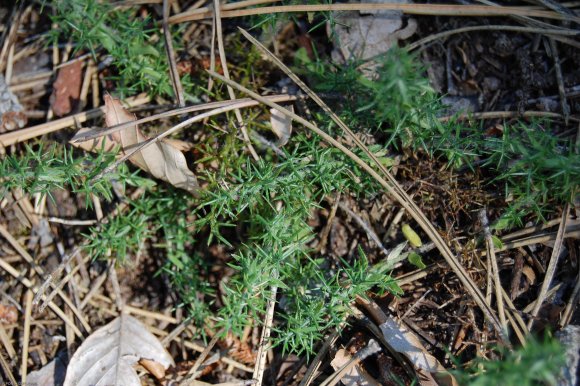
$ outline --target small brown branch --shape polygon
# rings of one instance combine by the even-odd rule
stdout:
[[[531,329],[535,319],[545,299],[548,290],[552,282],[557,266],[563,242],[569,216],[568,216],[570,205],[567,203],[564,207],[562,215],[562,219],[559,227],[550,259],[543,282],[534,307],[531,313],[532,318],[528,322],[528,328]]]
[[[482,209],[479,213],[479,217],[483,228],[486,243],[487,257],[488,261],[491,261],[491,265],[494,282],[495,295],[500,322],[505,331],[507,331],[507,325],[502,294],[502,288],[499,275],[499,270],[491,233],[489,226],[489,221],[487,217],[486,210]]]
[[[339,11],[362,11],[385,10],[400,11],[405,14],[414,15],[449,16],[465,17],[472,16],[502,17],[515,15],[560,20],[567,20],[576,21],[580,19],[576,16],[564,15],[551,11],[534,9],[530,7],[503,7],[472,5],[430,4],[410,4],[388,3],[379,4],[373,3],[363,3],[359,4],[328,4],[273,6],[247,9],[231,10],[223,10],[221,17],[226,18],[243,17],[247,16],[280,13]],[[169,23],[178,23],[206,19],[213,17],[211,11],[203,12],[185,12],[169,17]]]
[[[163,23],[162,23],[164,35],[166,52],[168,59],[170,76],[177,102],[180,107],[184,107],[185,105],[184,93],[177,68],[175,57],[175,55],[170,28],[168,21],[169,17],[170,9],[169,5],[171,0],[163,0]]]

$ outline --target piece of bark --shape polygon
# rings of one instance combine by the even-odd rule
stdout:
[[[57,78],[53,84],[53,92],[50,99],[52,109],[55,115],[61,117],[68,114],[75,109],[78,104],[80,96],[82,84],[82,68],[83,64],[81,60],[77,60],[59,69]]]

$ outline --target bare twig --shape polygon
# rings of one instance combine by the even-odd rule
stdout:
[[[184,93],[178,72],[175,57],[175,53],[172,40],[172,37],[168,21],[170,10],[170,0],[163,0],[163,24],[162,22],[165,44],[166,52],[168,59],[170,76],[177,102],[180,107],[184,107],[185,105]]]
[[[78,220],[66,219],[54,217],[50,217],[46,220],[53,223],[57,223],[65,225],[76,226],[84,226],[93,225],[97,223],[97,220]]]
[[[14,268],[8,263],[2,259],[0,259],[0,268],[4,269],[8,273],[19,281],[26,287],[34,292],[35,292],[35,288],[34,284],[21,273]],[[80,330],[79,330],[71,319],[67,317],[65,313],[54,303],[50,302],[48,305],[55,314],[63,320],[63,322],[71,327],[77,336],[82,338],[83,336]],[[90,328],[88,331],[90,332]]]
[[[487,217],[486,210],[482,209],[479,213],[479,217],[482,225],[485,237],[487,254],[487,258],[491,263],[492,272],[494,280],[495,294],[500,322],[505,331],[507,331],[507,325],[502,294],[502,288],[499,275],[499,270],[495,253],[495,249],[492,238],[491,232],[489,226],[489,221]]]
[[[26,384],[28,361],[30,338],[30,328],[32,316],[31,317],[32,309],[32,302],[33,294],[31,290],[27,290],[25,296],[25,304],[24,327],[23,332],[22,351],[21,374],[21,380],[22,384]]]
[[[380,239],[370,225],[366,223],[363,219],[350,209],[347,205],[340,201],[339,207],[352,218],[353,218],[358,225],[364,230],[367,235],[367,237],[373,241],[385,256],[389,256],[389,250],[386,249]]]
[[[332,228],[332,224],[337,211],[338,206],[340,202],[341,192],[336,192],[329,215],[327,219],[327,222],[321,233],[320,237],[320,241],[316,248],[316,252],[320,253],[326,246],[328,241],[328,237]]]
[[[528,328],[531,329],[534,321],[542,305],[555,273],[561,250],[567,225],[569,209],[570,205],[567,203],[564,207],[562,215],[562,219],[560,224],[548,266],[535,305],[531,313],[532,318],[528,322]]]
[[[220,55],[220,60],[223,72],[225,78],[230,79],[227,63],[223,40],[220,5],[219,0],[214,0],[215,22],[215,29],[218,46],[218,50]],[[247,126],[242,117],[239,108],[234,111],[241,132],[243,136],[244,141],[254,160],[258,160],[259,158],[251,142],[247,132]],[[230,99],[235,100],[236,98],[232,87],[228,85],[227,88]]]
[[[267,353],[270,348],[270,336],[275,306],[278,287],[276,285],[272,285],[270,289],[265,318],[258,352],[255,366],[252,378],[256,381],[256,386],[262,386],[263,376],[265,370],[266,358]],[[275,279],[277,279],[278,273],[274,272]]]
[[[258,105],[260,103],[248,98],[243,98],[229,101],[212,102],[173,110],[138,119],[134,121],[127,122],[106,128],[99,128],[85,132],[81,135],[77,136],[73,139],[73,143],[83,142],[88,140],[111,134],[129,127],[161,119],[193,112],[209,110],[235,104],[240,103],[248,103],[238,106],[238,108],[250,107]],[[285,94],[278,95],[269,96],[273,101],[280,102],[292,101],[297,99],[297,97]],[[0,137],[0,143],[2,143]]]
[[[558,88],[560,98],[560,102],[565,123],[568,124],[569,119],[570,115],[570,109],[566,99],[566,96],[562,71],[560,63],[560,59],[557,45],[553,38],[548,37],[548,41],[550,46],[550,50],[554,61],[554,66]],[[544,1],[549,1],[547,0],[541,0]]]
[[[69,127],[76,125],[74,124],[82,123],[90,119],[98,118],[104,114],[104,106],[99,108],[94,109],[67,117],[24,129],[10,132],[0,135],[0,147],[5,147],[43,135]],[[143,94],[126,100],[124,101],[130,106],[135,106],[144,104],[149,102],[150,98]]]
[[[474,31],[482,31],[494,30],[518,32],[543,34],[546,35],[555,35],[572,36],[577,37],[580,33],[580,32],[574,30],[553,28],[554,29],[547,29],[531,27],[500,25],[482,25],[480,26],[471,26],[459,28],[430,35],[407,46],[405,48],[410,51],[420,48],[424,48],[425,45],[433,41],[457,34]]]
[[[446,122],[452,119],[462,120],[475,119],[498,119],[521,118],[529,118],[540,117],[560,119],[565,120],[565,117],[561,114],[542,111],[526,111],[522,112],[514,111],[492,111],[490,112],[486,112],[463,114],[456,116],[448,116],[440,117],[438,121]],[[580,122],[580,118],[573,117],[569,117],[569,121]]]
[[[409,4],[391,3],[364,3],[356,4],[327,4],[274,6],[221,12],[223,18],[242,17],[246,16],[280,13],[335,11],[360,11],[385,10],[400,11],[408,15],[456,16],[460,17],[471,16],[487,16],[492,17],[516,15],[551,19],[576,21],[579,17],[567,15],[562,15],[552,11],[540,10],[529,7],[498,7],[474,5]],[[190,13],[186,12],[172,16],[169,20],[170,24],[205,19],[212,17],[212,11]]]

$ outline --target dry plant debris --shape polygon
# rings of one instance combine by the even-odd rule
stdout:
[[[538,0],[534,2],[415,4],[403,1],[298,4],[289,0],[110,2],[75,0],[50,0],[41,11],[31,0],[0,8],[4,26],[0,40],[0,246],[0,376],[7,382],[43,385],[337,385],[538,385],[575,383],[580,289],[579,149],[580,95],[578,4]]]
[[[136,362],[143,359],[159,363],[165,369],[174,364],[173,358],[167,352],[156,337],[148,331],[146,326],[134,318],[123,313],[121,315],[105,326],[95,331],[83,341],[69,361],[64,386],[70,386],[98,384],[109,385],[125,385],[130,386],[141,385],[140,379],[133,367]],[[159,378],[163,378],[164,374],[159,374]]]
[[[184,156],[176,144],[166,140],[161,140],[148,147],[141,150],[129,157],[130,162],[157,178],[164,180],[177,187],[195,194],[198,188],[197,179],[188,167]],[[96,151],[100,150],[111,151],[119,144],[124,154],[137,145],[147,142],[148,138],[143,135],[136,125],[131,126],[100,139],[79,143],[79,146],[91,151]],[[108,128],[136,120],[135,116],[127,111],[118,99],[105,94],[105,121]],[[77,135],[83,135],[87,130],[78,131]]]

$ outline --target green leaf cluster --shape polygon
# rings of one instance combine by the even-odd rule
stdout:
[[[491,360],[479,359],[463,370],[454,372],[459,384],[473,386],[511,385],[526,386],[548,385],[553,386],[559,384],[558,379],[562,367],[565,363],[564,349],[556,339],[547,339],[542,342],[536,339],[529,339],[525,347],[521,347],[511,352],[506,348],[500,348],[496,349],[497,359]]]

